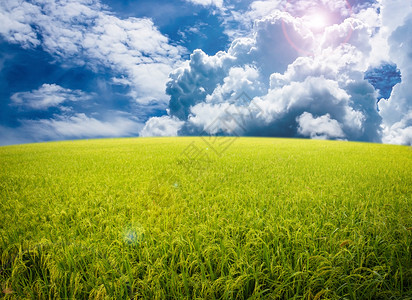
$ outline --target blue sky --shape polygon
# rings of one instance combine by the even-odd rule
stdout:
[[[7,0],[0,3],[0,145],[71,139],[132,136],[164,136],[210,134],[293,137],[350,140],[412,145],[411,57],[412,45],[410,34],[412,27],[412,3],[402,0],[335,0],[264,0],[254,1],[232,0],[183,0],[179,1],[151,0],[120,1],[108,0],[37,0],[29,1]],[[248,104],[237,100],[244,92],[248,97]],[[242,126],[236,120],[240,115]]]

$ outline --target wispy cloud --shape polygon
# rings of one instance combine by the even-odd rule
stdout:
[[[89,116],[83,113],[66,114],[56,115],[52,118],[48,119],[28,120],[21,120],[19,126],[15,128],[0,126],[0,136],[2,136],[0,144],[9,144],[34,142],[56,140],[75,139],[82,138],[113,137],[136,136],[143,126],[137,119],[129,114],[115,111],[111,111],[105,116]]]
[[[214,6],[218,8],[223,8],[224,6],[224,0],[186,0],[184,1],[190,2],[197,5],[208,6]]]
[[[35,90],[24,92],[19,92],[12,95],[11,97],[13,104],[22,107],[39,110],[45,110],[51,107],[57,107],[66,102],[86,101],[91,99],[92,95],[84,92],[80,90],[75,90],[67,89],[55,84],[43,84],[40,88]]]
[[[164,92],[164,87],[169,73],[180,62],[182,53],[185,51],[182,47],[170,45],[167,37],[160,33],[151,20],[146,18],[133,18],[121,19],[108,12],[105,7],[97,1],[79,0],[59,1],[49,0],[26,2],[14,0],[0,2],[0,33],[8,42],[21,44],[25,48],[41,47],[53,56],[67,63],[78,65],[85,65],[97,72],[105,68],[110,68],[123,74],[132,87],[132,96],[139,102],[146,103],[150,101],[167,102],[167,97]]]

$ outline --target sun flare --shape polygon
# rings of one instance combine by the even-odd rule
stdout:
[[[316,14],[311,14],[304,17],[305,22],[309,28],[315,31],[320,31],[327,27],[328,25],[328,19],[326,15],[324,14],[318,13],[314,13]]]
[[[326,25],[326,21],[324,16],[319,14],[311,17],[311,27],[319,29],[325,27]]]

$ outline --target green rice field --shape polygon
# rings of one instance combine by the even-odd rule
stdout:
[[[0,147],[0,298],[11,299],[412,299],[412,147],[333,141],[260,138],[215,138],[183,137],[179,138],[136,138],[57,142]]]

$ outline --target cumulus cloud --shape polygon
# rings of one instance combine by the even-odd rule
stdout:
[[[227,23],[229,24],[234,21],[238,22],[241,25],[234,29],[229,27],[226,31],[229,36],[236,37],[246,35],[253,29],[252,27],[256,21],[281,11],[287,13],[296,18],[310,27],[312,20],[318,16],[322,16],[322,22],[326,22],[326,25],[338,24],[345,18],[350,16],[353,12],[353,10],[348,1],[344,0],[327,1],[317,0],[258,0],[250,3],[248,11],[241,11],[233,10],[226,18]]]
[[[412,145],[412,113],[410,110],[400,121],[395,123],[390,126],[384,126],[384,133],[383,142],[393,144]]]
[[[140,132],[140,136],[144,137],[151,136],[177,136],[177,134],[184,122],[176,118],[167,116],[163,116],[161,117],[153,117],[146,123],[144,127]]]
[[[353,107],[350,95],[344,90],[339,85],[336,81],[331,80],[320,77],[307,77],[303,82],[293,82],[280,88],[272,89],[266,96],[259,100],[258,105],[265,110],[264,118],[266,122],[274,122],[279,131],[287,131],[290,136],[294,135],[296,117],[305,112],[310,112],[320,116],[329,113],[332,117],[345,125],[347,129],[347,135],[351,135],[352,138],[361,133],[363,122],[365,117],[361,110],[357,110]]]
[[[394,86],[390,99],[381,101],[379,103],[380,112],[383,118],[384,137],[383,140],[388,143],[399,143],[411,145],[412,117],[412,59],[411,55],[412,51],[412,38],[410,34],[412,27],[412,4],[398,1],[383,1],[383,23],[387,30],[393,29],[388,39],[389,49],[390,56],[399,69],[402,77],[402,81]],[[399,13],[399,16],[393,20],[393,10]]]
[[[331,118],[329,114],[324,115],[316,118],[310,113],[305,112],[297,118],[298,126],[298,133],[304,136],[309,137],[315,139],[326,139],[341,138],[345,136],[345,135],[338,121]]]
[[[265,136],[277,136],[346,139],[377,142],[381,142],[381,118],[376,108],[378,91],[363,77],[371,47],[368,41],[372,32],[369,25],[353,17],[346,18],[343,22],[328,27],[322,35],[313,33],[300,18],[283,11],[275,10],[272,14],[263,17],[255,22],[254,31],[252,37],[235,39],[227,51],[208,56],[200,50],[195,50],[187,63],[170,74],[167,92],[170,96],[169,115],[185,122],[178,132],[180,135],[199,134],[205,131],[211,134],[235,134]],[[246,103],[237,97],[243,92],[250,98]]]
[[[37,0],[29,2],[14,0],[0,2],[0,33],[8,42],[21,44],[23,48],[41,47],[56,58],[78,65],[86,65],[93,70],[109,68],[124,75],[123,83],[129,84],[133,91],[131,95],[139,102],[147,103],[153,100],[163,102],[168,100],[163,90],[169,74],[179,63],[184,49],[180,47],[170,45],[167,37],[161,34],[150,19],[142,18],[134,18],[120,19],[111,14],[96,0],[61,1],[49,0]]]
[[[83,113],[77,113],[65,115],[57,115],[50,119],[26,120],[21,120],[19,126],[15,128],[0,126],[0,134],[2,137],[1,144],[9,144],[35,142],[53,140],[59,140],[85,138],[135,136],[142,129],[143,125],[134,117],[126,113],[113,111],[106,117],[97,118],[96,116],[89,116]]]
[[[67,89],[55,84],[44,84],[38,89],[26,92],[19,92],[12,95],[11,99],[14,105],[40,110],[45,110],[51,107],[57,107],[62,103],[71,101],[72,102],[90,100],[93,96],[80,90],[75,90]]]
[[[274,72],[283,72],[299,55],[298,51],[293,46],[286,42],[283,32],[283,28],[287,29],[290,36],[295,38],[295,44],[302,48],[310,47],[313,41],[312,37],[299,21],[284,13],[279,12],[256,23],[256,32],[253,38],[239,38],[232,42],[227,52],[221,51],[213,56],[209,56],[199,49],[192,53],[188,62],[171,73],[166,92],[171,96],[169,104],[170,114],[183,120],[189,116],[190,107],[205,101],[207,95],[212,95],[217,86],[225,85],[227,93],[231,81],[239,81],[242,71],[249,67],[248,71],[243,73],[249,77],[245,82],[252,82],[257,85],[253,92],[249,89],[253,95],[263,93],[262,86],[267,86],[270,74]],[[249,76],[254,72],[253,79]],[[230,79],[232,75],[238,78]]]

